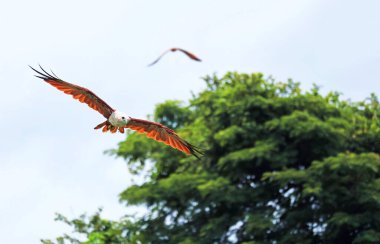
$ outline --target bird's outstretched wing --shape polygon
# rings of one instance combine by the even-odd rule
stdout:
[[[151,66],[155,64],[166,54],[171,51],[171,52],[180,51],[187,55],[187,56],[193,60],[201,62],[200,61],[202,60],[197,57],[197,56],[192,53],[180,48],[172,48],[165,51],[165,52],[160,55],[157,59],[148,65],[149,66]]]
[[[149,64],[148,63],[148,67],[153,65],[157,63],[166,53],[170,52],[170,48],[169,50],[167,50],[159,56],[156,60]]]
[[[38,73],[37,77],[42,79],[51,85],[67,94],[71,95],[74,99],[78,100],[83,103],[86,103],[88,106],[102,114],[106,118],[108,119],[114,110],[105,102],[94,93],[88,89],[83,87],[78,86],[64,81],[57,77],[54,73],[50,74],[46,72],[40,65],[41,71],[39,71],[30,66],[29,67],[33,70]]]
[[[145,120],[130,118],[128,124],[127,122],[126,128],[132,129],[139,133],[145,134],[146,136],[155,140],[166,144],[187,154],[193,155],[199,159],[204,153],[198,148],[181,138],[172,130],[162,124]]]
[[[185,54],[190,58],[193,60],[201,62],[201,58],[200,60],[197,56],[190,52],[180,48],[174,48],[170,51],[174,51],[173,52],[178,50],[179,51],[183,52]],[[173,50],[174,49],[176,50]]]

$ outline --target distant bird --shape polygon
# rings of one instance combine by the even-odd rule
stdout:
[[[128,128],[144,134],[148,137],[160,142],[162,142],[170,146],[187,154],[191,154],[198,158],[204,154],[198,148],[181,138],[171,129],[159,123],[140,119],[136,119],[128,116],[124,113],[114,109],[89,89],[66,82],[57,77],[54,73],[50,74],[46,72],[40,65],[41,71],[39,71],[30,66],[29,67],[33,70],[38,73],[37,77],[44,80],[46,82],[65,93],[70,95],[75,99],[87,104],[91,108],[102,114],[107,120],[98,125],[93,129],[98,129],[103,128],[102,131],[105,132],[109,131],[113,133],[117,132],[124,133],[124,128]]]
[[[187,55],[187,56],[193,60],[201,62],[200,61],[202,60],[200,59],[195,55],[183,49],[179,48],[172,48],[167,50],[162,54],[153,62],[148,65],[149,66],[151,66],[155,64],[166,54],[171,51],[172,52],[180,51]]]

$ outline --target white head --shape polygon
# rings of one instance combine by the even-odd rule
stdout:
[[[114,126],[123,126],[127,124],[129,120],[129,118],[125,113],[118,111],[115,110],[111,115],[109,119],[109,122]]]

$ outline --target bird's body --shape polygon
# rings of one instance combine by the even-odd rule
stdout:
[[[178,136],[173,130],[159,123],[140,119],[136,119],[126,115],[125,113],[114,109],[89,89],[82,87],[63,81],[53,74],[52,76],[41,67],[42,73],[31,67],[34,71],[38,73],[37,77],[42,79],[46,82],[67,94],[71,95],[75,99],[87,104],[88,106],[102,114],[107,119],[95,127],[94,129],[102,129],[103,133],[109,131],[113,133],[119,132],[124,133],[126,128],[132,129],[139,133],[143,133],[148,137],[160,142],[162,142],[170,146],[187,154],[191,154],[198,158],[203,154],[199,149]]]
[[[127,116],[124,112],[122,112],[115,110],[110,116],[108,119],[108,120],[112,126],[117,127],[125,127],[129,120]]]

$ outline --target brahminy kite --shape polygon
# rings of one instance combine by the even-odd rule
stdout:
[[[155,64],[167,53],[171,51],[171,52],[180,51],[187,55],[187,56],[193,60],[201,62],[200,61],[202,60],[200,59],[195,55],[183,49],[179,48],[171,48],[167,50],[162,54],[154,61],[147,66],[151,66]]]
[[[198,158],[204,154],[199,149],[180,137],[171,129],[159,123],[130,117],[124,113],[114,109],[108,105],[108,104],[89,89],[66,82],[57,77],[54,73],[50,74],[47,72],[40,66],[42,71],[39,71],[30,66],[29,67],[39,74],[35,76],[43,80],[46,82],[65,93],[70,95],[75,99],[87,104],[91,108],[102,114],[107,120],[98,125],[93,129],[98,129],[102,128],[103,133],[109,131],[113,133],[117,132],[124,133],[124,128],[128,128],[144,134],[148,137],[160,142],[162,142],[170,146],[187,154],[191,154]]]

